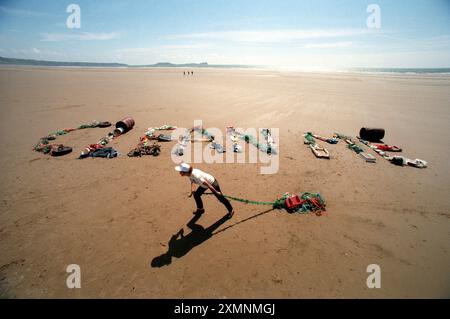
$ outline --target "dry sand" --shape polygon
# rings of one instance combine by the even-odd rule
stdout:
[[[252,70],[195,70],[195,76],[183,76],[180,69],[48,69],[3,67],[0,71],[1,136],[0,243],[0,291],[2,297],[56,297],[219,298],[388,297],[450,297],[449,267],[450,263],[450,188],[449,163],[450,78],[440,78],[278,73]],[[205,198],[206,213],[196,223],[206,228],[220,220],[220,224],[211,237],[199,235],[193,239],[199,244],[191,249],[190,242],[177,248],[170,265],[152,268],[152,260],[167,252],[169,239],[183,227],[186,236],[190,231],[186,225],[193,216],[194,200],[188,197],[189,182],[176,174],[169,154],[174,143],[163,144],[160,157],[127,158],[126,154],[149,127],[167,124],[191,128],[195,119],[202,119],[205,126],[225,129],[226,125],[280,128],[280,172],[272,175],[259,175],[260,164],[201,164],[197,165],[217,177],[225,194],[269,201],[286,192],[320,192],[327,201],[327,213],[322,216],[291,214],[281,211],[266,211],[267,207],[233,203],[237,211],[232,220],[221,220],[226,211],[212,196]],[[430,168],[396,167],[378,156],[376,164],[366,163],[342,144],[327,146],[333,158],[329,161],[316,159],[303,143],[302,132],[310,131],[330,137],[334,131],[356,136],[361,126],[386,128],[385,142],[403,147],[405,156],[427,160]],[[74,147],[74,153],[60,158],[54,158],[31,150],[38,139],[49,132],[97,120],[116,121],[128,115],[136,120],[135,129],[110,144],[124,155],[114,159],[76,159],[82,148],[104,136],[110,129],[87,129],[61,136],[57,141]],[[67,289],[66,284],[66,266],[74,263],[81,266],[81,289]],[[366,266],[377,263],[381,268],[381,289],[368,289]]]

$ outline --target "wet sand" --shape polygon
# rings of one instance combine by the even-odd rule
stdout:
[[[308,74],[245,70],[195,70],[194,76],[183,76],[181,69],[86,69],[1,67],[0,72],[0,140],[2,146],[0,200],[0,293],[1,297],[64,298],[96,297],[163,298],[297,298],[450,297],[449,265],[450,231],[449,160],[450,78],[340,74]],[[206,214],[190,223],[195,200],[188,198],[189,183],[174,171],[170,153],[174,143],[163,143],[160,157],[127,158],[126,153],[135,146],[148,127],[168,124],[189,128],[200,118],[205,127],[280,128],[278,174],[260,175],[261,164],[197,164],[199,168],[216,176],[225,194],[269,202],[285,192],[319,192],[327,201],[327,212],[321,216],[295,214],[233,202],[236,212],[231,220],[221,219],[227,211],[213,196],[204,196]],[[325,145],[331,153],[331,160],[318,160],[303,143],[302,134],[308,130],[328,137],[335,132],[356,136],[362,126],[386,128],[385,143],[401,146],[406,157],[427,160],[429,168],[397,167],[377,156],[377,164],[366,163],[341,142],[336,145]],[[109,144],[123,154],[115,159],[77,159],[80,151],[109,132],[108,127],[76,131],[60,137],[56,141],[73,147],[74,152],[58,159],[32,151],[34,144],[49,132],[99,120],[114,122],[129,115],[137,121],[134,129]],[[70,263],[81,266],[81,289],[68,289],[66,268]],[[378,264],[381,268],[381,289],[367,289],[368,264]],[[171,239],[183,228],[185,239],[178,241]],[[172,256],[170,260],[163,255],[169,251]]]

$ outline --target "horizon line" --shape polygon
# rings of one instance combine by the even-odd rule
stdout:
[[[235,64],[210,64],[206,61],[200,62],[194,62],[176,63],[165,61],[160,61],[155,63],[143,64],[132,64],[117,62],[99,62],[77,61],[66,61],[44,60],[25,58],[15,58],[0,56],[0,59],[7,60],[16,60],[26,62],[58,63],[63,64],[67,64],[61,66],[72,66],[69,64],[87,64],[96,65],[94,67],[101,67],[102,64],[106,67],[159,67],[158,65],[166,64],[174,67],[187,67],[191,65],[194,67],[226,67],[249,68],[258,68],[280,70],[290,69],[312,71],[323,71],[364,70],[435,70],[450,69],[450,66],[430,67],[365,67],[358,66],[350,67],[338,67],[334,68],[314,67],[309,68],[305,67],[291,67],[283,66],[261,65]],[[35,66],[44,66],[51,67],[52,65],[27,64],[15,63],[0,63],[0,65],[12,65]],[[91,67],[88,65],[83,65],[80,67]]]

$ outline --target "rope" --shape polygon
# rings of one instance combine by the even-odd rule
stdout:
[[[319,211],[317,212],[325,211],[325,202],[319,193],[310,193],[306,192],[301,194],[302,195],[298,197],[302,200],[299,205],[295,207],[288,208],[286,203],[286,199],[296,195],[291,195],[288,193],[286,193],[282,196],[276,200],[271,202],[250,200],[231,196],[227,195],[222,195],[226,198],[236,201],[242,202],[247,204],[262,205],[271,205],[273,209],[284,209],[290,212],[294,212],[305,213],[309,211]]]
[[[242,202],[247,204],[264,205],[272,205],[272,206],[276,203],[274,202],[269,202],[257,201],[245,199],[235,197],[227,195],[222,195],[225,197],[232,200]]]

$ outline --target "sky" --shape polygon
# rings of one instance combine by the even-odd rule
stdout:
[[[322,70],[359,67],[370,68],[427,68],[450,67],[450,0],[340,0],[114,0],[13,0],[0,0],[0,56],[58,61],[105,62],[114,62],[138,65],[162,62],[183,63],[236,64],[262,66],[284,69],[299,69]],[[69,4],[77,4],[80,10],[79,19],[74,20],[73,11],[66,12]],[[68,28],[67,19],[71,22],[80,21],[79,28]]]

